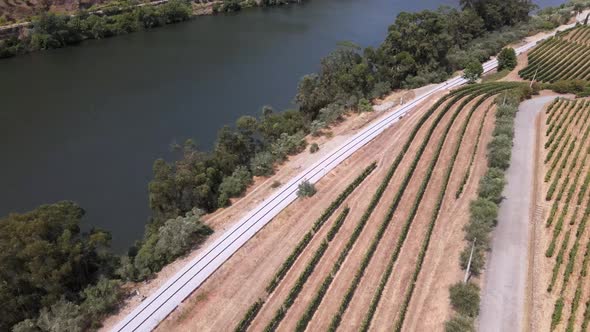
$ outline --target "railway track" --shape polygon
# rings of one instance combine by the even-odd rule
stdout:
[[[461,77],[456,77],[440,84],[430,91],[416,98],[396,111],[383,115],[322,159],[300,173],[262,202],[236,223],[208,247],[197,257],[188,263],[162,286],[147,298],[136,308],[114,327],[113,331],[119,332],[142,331],[151,331],[163,320],[242,246],[286,207],[297,198],[298,185],[306,180],[314,184],[351,155],[367,144],[402,117],[415,109],[417,105],[436,93],[458,87],[468,82]],[[484,73],[494,70],[498,64],[494,58],[483,65]],[[531,42],[515,49],[516,53],[520,54],[534,47],[537,42]],[[565,30],[573,25],[561,27]]]

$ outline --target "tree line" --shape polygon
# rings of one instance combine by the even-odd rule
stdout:
[[[144,235],[122,258],[110,252],[110,233],[100,230],[80,231],[84,211],[73,202],[64,202],[43,206],[24,214],[12,214],[0,221],[0,300],[4,305],[0,310],[0,330],[29,331],[82,330],[98,326],[103,316],[119,304],[123,295],[121,282],[146,280],[167,264],[203,241],[213,231],[202,222],[201,215],[231,204],[231,199],[242,195],[256,176],[268,176],[290,155],[301,152],[306,147],[305,136],[329,134],[329,126],[339,121],[346,112],[370,110],[370,100],[399,87],[415,87],[441,81],[473,59],[481,61],[496,53],[506,44],[538,30],[552,28],[570,17],[558,8],[541,17],[528,17],[533,7],[529,2],[515,2],[511,0],[482,0],[465,3],[462,9],[443,8],[412,13],[401,13],[389,28],[387,38],[379,47],[362,49],[352,44],[342,45],[321,61],[318,72],[301,78],[295,98],[299,109],[276,112],[270,107],[264,107],[258,117],[242,116],[232,125],[221,128],[212,151],[202,151],[190,140],[174,148],[178,154],[173,161],[157,160],[153,166],[153,178],[149,184],[149,205],[152,213]],[[66,17],[49,14],[39,20],[27,42],[42,47],[52,47],[82,39],[91,31],[103,31],[87,21],[116,20],[116,25],[122,27],[146,26],[186,19],[186,3],[174,0],[165,6],[138,8],[123,14],[126,19],[110,16]],[[496,12],[507,9],[502,20],[492,20]],[[146,15],[145,11],[155,11],[160,14]]]
[[[106,9],[99,13],[81,12],[74,16],[52,13],[45,13],[32,19],[32,28],[21,36],[13,36],[4,40],[0,40],[0,59],[30,52],[64,47],[70,45],[74,45],[88,39],[101,39],[180,22],[188,20],[192,14],[192,10],[189,0],[171,0],[166,3],[156,6],[146,6],[118,9]]]

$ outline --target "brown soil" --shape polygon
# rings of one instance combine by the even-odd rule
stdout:
[[[405,327],[411,331],[425,331],[442,330],[444,321],[450,317],[451,311],[449,302],[441,300],[448,298],[448,290],[451,285],[459,281],[465,276],[458,263],[460,254],[465,245],[463,227],[469,222],[469,203],[476,196],[479,180],[487,170],[487,161],[486,156],[487,146],[494,127],[494,109],[490,109],[484,119],[487,110],[491,105],[491,99],[480,106],[473,116],[466,133],[465,137],[476,138],[480,123],[484,121],[482,133],[470,177],[459,200],[455,198],[455,194],[459,187],[469,163],[469,157],[476,143],[475,139],[465,139],[461,146],[458,159],[452,174],[442,208],[433,233],[428,251],[421,274],[418,279],[416,289],[408,310],[408,314]]]
[[[276,189],[272,188],[273,182],[285,183],[291,178],[302,170],[310,166],[326,154],[347,140],[361,128],[382,114],[374,113],[350,114],[339,124],[330,128],[332,136],[307,137],[308,143],[316,143],[321,147],[319,151],[313,154],[306,151],[292,157],[277,168],[276,174],[268,178],[255,178],[254,184],[250,187],[244,197],[234,200],[230,207],[216,211],[215,213],[204,216],[206,223],[216,231],[210,236],[202,246],[194,250],[188,255],[166,266],[151,280],[147,282],[127,285],[127,289],[138,290],[138,294],[129,297],[119,312],[108,317],[103,323],[102,331],[108,331],[119,321],[128,314],[140,303],[143,296],[147,296],[162,285],[182,267],[201,253],[202,249],[206,247],[220,236],[237,220],[242,217]],[[294,237],[290,244],[297,243],[300,235]],[[342,190],[350,181],[342,183],[338,190]],[[354,168],[359,171],[370,162]],[[320,206],[330,204],[323,201],[316,203]],[[359,174],[353,172],[349,175],[355,177]],[[344,164],[348,164],[351,160],[347,160]]]
[[[279,327],[279,330],[293,330],[305,309],[317,291],[365,210],[374,192],[418,119],[439,96],[434,96],[417,110],[381,135],[346,161],[318,183],[318,194],[313,198],[293,203],[231,258],[157,329],[161,331],[180,330],[214,331],[232,329],[255,299],[266,296],[265,287],[278,268],[313,222],[341,190],[372,160],[378,160],[378,169],[345,202],[351,209],[350,214]],[[479,179],[486,169],[485,149],[493,127],[493,109],[484,120],[485,111],[491,103],[491,99],[478,108],[468,125],[466,137],[476,137],[480,122],[485,120],[483,133],[470,179],[461,198],[455,200],[455,193],[468,166],[475,140],[463,139],[460,150],[443,205],[409,309],[404,328],[412,330],[441,329],[450,312],[447,287],[463,277],[457,261],[464,244],[462,228],[468,219],[468,203],[474,197]],[[417,253],[422,245],[444,175],[457,142],[459,132],[474,100],[461,111],[443,145],[443,149],[390,279],[386,287],[371,328],[381,330],[391,327],[405,295],[409,281],[416,267]],[[349,331],[358,330],[398,239],[439,141],[456,105],[443,118],[437,127],[427,147],[391,221],[342,320],[340,330]],[[308,327],[309,331],[323,330],[327,328],[377,231],[390,205],[434,118],[432,115],[420,130],[358,240],[340,269]],[[311,242],[274,292],[268,298],[251,326],[252,331],[262,330],[280,307],[302,271],[320,244],[337,215],[338,210]],[[228,213],[220,212],[208,219],[215,224],[216,219],[229,218]]]
[[[351,207],[351,213],[321,262],[331,262],[344,241],[339,240],[348,236],[385,172],[387,166],[395,156],[396,145],[392,144],[410,131],[420,112],[415,112],[392,127],[362,150],[355,154],[318,183],[318,194],[311,199],[296,202],[291,205],[242,248],[190,297],[207,294],[207,300],[196,307],[185,304],[160,326],[159,330],[181,330],[192,329],[202,331],[212,331],[223,330],[236,325],[249,305],[258,297],[264,296],[264,289],[272,276],[304,233],[323,210],[358,173],[371,162],[377,159],[379,167],[353,194],[346,203]],[[324,226],[323,230],[318,234],[268,301],[252,326],[255,330],[264,327],[278,306],[283,300],[302,268],[307,262],[328,227]],[[323,268],[331,268],[330,264],[320,264],[301,295],[300,299],[307,294],[312,296],[312,292],[306,290],[313,289],[311,281],[318,281]],[[289,313],[295,312],[299,304],[297,301]],[[290,325],[289,314],[284,322],[285,326]],[[384,145],[389,146],[388,151],[384,151]],[[243,287],[247,281],[249,287]],[[367,229],[373,228],[368,224]]]
[[[394,267],[393,273],[385,288],[382,300],[379,305],[371,329],[378,330],[391,327],[395,321],[392,317],[394,312],[396,318],[399,314],[400,306],[405,298],[412,275],[416,267],[417,255],[423,243],[429,222],[431,218],[438,195],[442,187],[442,181],[458,138],[458,134],[464,121],[469,109],[474,102],[472,102],[462,110],[460,115],[455,122],[443,146],[443,150],[419,207],[418,213],[415,217],[399,257]],[[437,306],[442,308],[446,306],[445,302],[448,295],[446,295],[436,301]],[[468,164],[468,158],[458,158],[456,162],[466,161]],[[449,261],[445,264],[457,266],[456,261]],[[412,320],[411,314],[407,319],[406,324]],[[442,326],[442,321],[437,323]],[[456,167],[466,169],[466,167]]]
[[[367,250],[393,199],[395,194],[416,154],[416,153],[435,117],[431,116],[420,131],[410,147],[392,180],[387,190],[388,194],[382,198],[377,208],[369,220],[367,227],[337,275],[324,300],[308,328],[311,331],[326,330],[333,316],[336,312]],[[430,163],[434,149],[433,145],[429,144],[426,149],[407,188],[404,192],[398,208],[378,247],[377,251],[368,267],[346,314],[353,312],[361,317],[353,322],[345,314],[340,328],[344,330],[353,329],[353,323],[359,324],[366,311],[366,305],[362,305],[359,311],[356,306],[358,301],[369,303],[384,269],[391,251],[400,232],[401,226],[411,207],[411,202],[416,195],[420,184],[420,180],[424,177],[428,163]],[[435,131],[433,137],[441,137],[443,124],[448,122],[450,115],[446,115]]]

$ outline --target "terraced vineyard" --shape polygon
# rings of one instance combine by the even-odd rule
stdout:
[[[590,80],[590,27],[583,25],[577,27],[564,32],[543,42],[528,54],[528,66],[519,72],[520,76],[525,79],[547,82],[554,82],[560,80],[582,79],[585,80]]]
[[[590,117],[590,101],[583,99],[572,100],[559,98],[547,107],[545,119],[544,152],[543,160],[544,164],[545,199],[549,212],[545,220],[545,229],[543,239],[545,262],[541,263],[545,271],[540,279],[543,289],[536,292],[547,292],[545,300],[551,307],[552,313],[550,326],[541,327],[545,329],[565,331],[578,331],[581,325],[584,332],[590,319],[590,284],[587,280],[588,261],[590,257],[590,243],[586,225],[590,216],[590,192],[588,188],[590,181]],[[576,29],[568,35],[571,40],[583,38],[590,30],[584,27]]]
[[[423,113],[410,133],[401,140],[401,148],[388,164],[379,163],[370,165],[327,209],[302,238],[268,283],[264,293],[242,309],[242,318],[234,331],[319,330],[424,330],[441,327],[449,313],[448,287],[461,279],[462,272],[459,267],[459,255],[464,246],[462,229],[468,221],[469,202],[476,196],[477,184],[487,168],[486,151],[494,126],[493,97],[502,91],[522,87],[522,83],[489,83],[469,86],[454,91],[441,99]],[[372,191],[367,188],[362,194],[371,196],[366,205],[351,205],[347,198],[368,174],[383,167],[388,168]],[[576,121],[565,120],[561,127]]]

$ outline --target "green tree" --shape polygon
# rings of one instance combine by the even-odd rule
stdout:
[[[64,296],[69,299],[78,299],[80,290],[97,281],[101,275],[109,275],[113,266],[112,256],[108,251],[110,244],[110,234],[99,230],[92,230],[88,233],[81,233],[79,226],[85,211],[72,202],[61,202],[51,205],[44,205],[30,212],[19,214],[11,214],[0,221],[0,295],[0,330],[7,331],[13,325],[25,319],[35,317],[42,307],[49,307],[56,303]]]
[[[481,180],[479,185],[479,189],[478,196],[489,200],[497,204],[501,203],[502,197],[502,192],[506,182],[504,178],[504,173],[502,170],[495,168],[490,168]]]
[[[517,65],[517,59],[515,50],[512,48],[504,48],[499,54],[497,58],[498,62],[498,71],[507,70],[513,70]]]
[[[269,176],[274,174],[274,167],[275,157],[268,150],[263,152],[257,153],[254,157],[251,162],[250,167],[252,171],[254,176]]]
[[[480,300],[479,293],[479,287],[475,284],[470,282],[468,283],[464,283],[460,282],[453,285],[450,289],[450,299],[452,307],[460,314],[466,316],[474,318],[478,315],[479,311]]]
[[[469,62],[464,70],[463,78],[467,79],[469,84],[474,83],[480,78],[483,73],[483,67],[479,61],[473,60]]]
[[[96,285],[89,286],[84,289],[81,294],[81,297],[83,301],[80,307],[85,317],[92,328],[96,328],[100,327],[100,323],[106,315],[119,306],[125,294],[121,288],[121,282],[117,280],[110,280],[105,278],[101,278]]]
[[[226,206],[229,202],[229,198],[236,197],[240,196],[247,188],[251,184],[253,180],[252,175],[246,166],[238,166],[232,174],[233,175],[225,177],[219,187],[219,206]]]
[[[51,332],[60,332],[64,331],[73,332],[82,332],[85,328],[86,323],[82,314],[82,312],[79,306],[62,298],[62,299],[51,305],[50,309],[44,308],[41,311],[38,319],[37,320],[37,324],[42,331]]]

